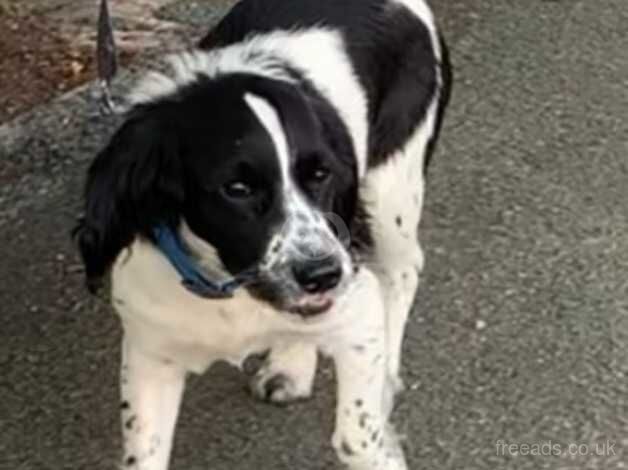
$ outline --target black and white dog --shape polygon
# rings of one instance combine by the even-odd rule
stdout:
[[[133,105],[121,127],[92,164],[87,180],[85,215],[76,229],[89,283],[93,287],[110,271],[113,302],[124,326],[121,384],[125,467],[147,470],[166,470],[186,373],[201,373],[219,359],[240,365],[249,354],[270,350],[267,361],[253,380],[252,389],[260,398],[281,403],[310,396],[319,351],[334,358],[338,385],[334,446],[341,461],[354,470],[405,470],[405,459],[388,421],[394,395],[401,386],[399,374],[402,337],[424,260],[416,235],[423,202],[424,172],[449,94],[450,76],[445,49],[424,0],[243,0],[201,41],[197,50],[172,58],[172,74],[150,73],[130,96]]]

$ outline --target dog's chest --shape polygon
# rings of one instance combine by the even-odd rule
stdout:
[[[112,300],[115,308],[121,318],[126,335],[132,335],[147,351],[169,360],[184,364],[193,371],[202,371],[215,360],[226,360],[238,364],[250,353],[265,348],[275,332],[280,330],[285,320],[273,313],[270,308],[252,298],[243,291],[238,291],[234,298],[223,300],[204,299],[189,292],[181,284],[178,275],[163,257],[148,243],[136,241],[129,250],[121,254],[112,271]]]
[[[122,321],[125,334],[133,337],[133,341],[147,352],[169,361],[177,362],[194,372],[202,372],[215,361],[224,360],[239,366],[248,355],[266,350],[279,341],[291,337],[316,343],[348,321],[347,316],[337,312],[330,314],[330,319],[317,322],[308,322],[299,317],[277,311],[252,297],[244,290],[238,290],[233,298],[216,300],[202,298],[191,293],[181,285],[178,275],[165,259],[148,243],[136,241],[129,250],[121,254],[112,271],[112,302]]]

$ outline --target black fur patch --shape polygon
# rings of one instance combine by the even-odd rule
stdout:
[[[429,31],[421,21],[403,5],[380,0],[343,0],[341,7],[336,0],[302,0],[298,2],[287,2],[283,0],[242,0],[223,19],[199,44],[201,48],[208,49],[236,43],[255,33],[266,33],[279,30],[294,30],[300,28],[326,27],[338,30],[343,37],[354,69],[367,94],[370,126],[369,145],[369,166],[375,166],[381,163],[395,151],[401,148],[424,116],[435,95],[437,87],[437,63]]]

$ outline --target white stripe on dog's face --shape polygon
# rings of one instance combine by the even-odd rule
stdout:
[[[279,161],[284,189],[288,189],[291,183],[290,172],[290,161],[289,146],[286,135],[282,127],[278,114],[266,100],[248,92],[245,96],[245,100],[256,116],[267,131],[271,138],[275,147]]]
[[[277,112],[264,98],[251,94],[246,94],[245,100],[269,134],[274,144],[280,168],[283,205],[285,216],[283,227],[279,228],[277,233],[269,245],[269,262],[277,261],[273,253],[281,253],[285,256],[289,256],[293,250],[298,251],[302,247],[296,246],[299,242],[296,238],[309,238],[308,244],[317,244],[321,241],[316,238],[329,238],[325,235],[332,235],[327,228],[323,218],[319,212],[308,203],[300,192],[292,176],[290,150],[287,136],[284,130]],[[277,249],[278,244],[282,245],[283,249]],[[310,237],[302,237],[307,233]]]
[[[330,229],[323,214],[315,207],[307,201],[294,179],[292,169],[292,160],[288,138],[277,112],[265,98],[249,93],[243,98],[268,133],[274,145],[279,164],[281,176],[281,195],[284,217],[282,226],[278,227],[268,246],[266,254],[260,267],[285,288],[294,291],[297,287],[292,279],[291,268],[296,264],[336,256],[343,266],[343,274],[351,273],[351,264],[349,254]]]

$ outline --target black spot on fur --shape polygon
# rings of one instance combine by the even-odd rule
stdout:
[[[355,402],[355,406],[358,408],[361,408],[362,407],[364,403],[362,399],[357,399]]]
[[[125,423],[125,427],[127,430],[131,430],[137,418],[137,416],[133,415],[135,416],[131,416]]]
[[[344,454],[348,456],[352,456],[356,454],[355,453],[354,451],[348,443],[344,439],[341,444],[341,449]]]
[[[397,216],[395,220],[395,221],[397,225],[397,226],[401,227],[403,222],[401,216]]]
[[[130,405],[128,401],[123,401],[120,406],[121,410],[128,410],[130,407]]]
[[[137,462],[137,460],[135,456],[129,456],[126,460],[125,462],[126,466],[132,466],[136,464]]]

